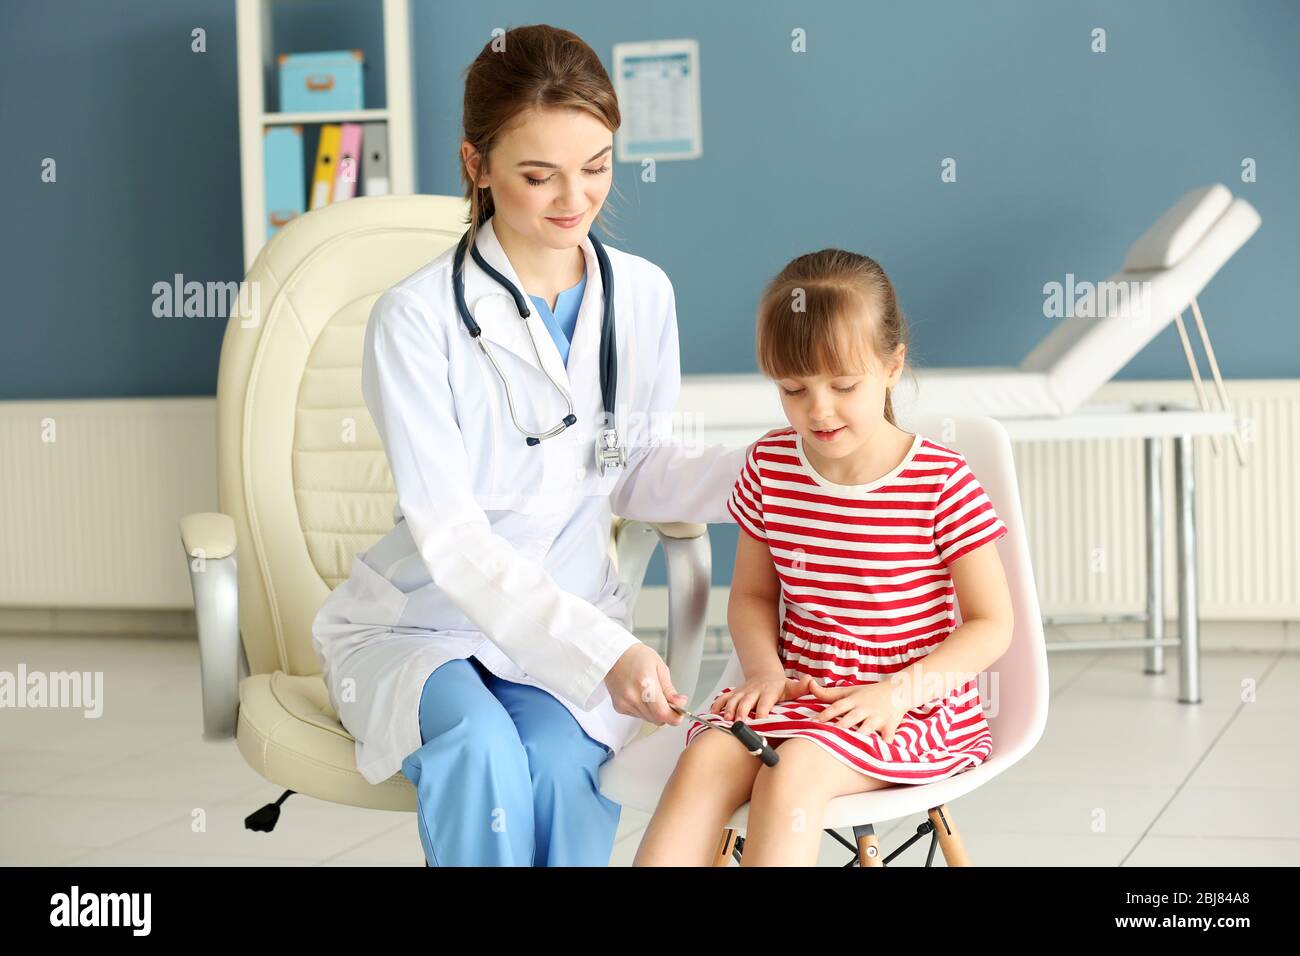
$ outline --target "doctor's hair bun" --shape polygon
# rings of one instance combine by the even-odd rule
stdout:
[[[576,33],[544,24],[515,27],[491,38],[466,70],[462,123],[463,137],[490,165],[491,151],[501,135],[519,115],[533,109],[582,109],[601,121],[613,133],[621,124],[621,115],[614,87],[598,55]],[[462,157],[460,164],[462,184],[471,207],[468,221],[471,245],[478,227],[494,213],[490,188],[477,188]]]
[[[908,346],[908,329],[892,283],[879,263],[867,256],[836,248],[829,248],[801,255],[787,264],[766,286],[759,303],[756,330],[757,363],[761,372],[770,379],[860,373],[871,359],[882,364]],[[884,411],[886,420],[895,425],[891,394],[887,390]]]

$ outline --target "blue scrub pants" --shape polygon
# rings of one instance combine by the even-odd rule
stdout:
[[[422,691],[419,713],[422,746],[405,759],[401,769],[417,790],[419,835],[430,866],[608,866],[622,807],[598,791],[598,768],[613,751],[586,734],[571,714],[554,696],[539,688],[497,678],[474,658],[447,661],[430,675]]]

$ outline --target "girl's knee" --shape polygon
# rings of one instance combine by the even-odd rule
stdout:
[[[679,766],[684,764],[690,767],[709,768],[717,768],[719,764],[741,767],[755,760],[734,737],[727,733],[710,732],[705,729],[690,741],[679,756]]]
[[[816,796],[823,782],[818,772],[827,770],[827,755],[813,742],[797,738],[786,738],[776,748],[779,759],[775,766],[763,765],[758,772],[754,785],[755,799],[759,798],[760,793],[770,796],[801,794]]]
[[[729,735],[705,732],[688,744],[679,756],[673,775],[680,785],[695,793],[717,794],[726,803],[738,806],[747,800],[761,762],[747,752],[737,740]]]
[[[775,767],[762,767],[754,783],[754,800],[787,802],[795,801],[812,806],[822,806],[834,797],[892,786],[888,782],[861,772],[842,763],[814,741],[802,738],[788,738],[777,748],[780,759]]]

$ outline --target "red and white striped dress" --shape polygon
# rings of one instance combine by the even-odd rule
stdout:
[[[849,486],[829,482],[809,465],[798,433],[793,428],[762,438],[753,446],[727,505],[743,531],[768,545],[781,583],[783,614],[778,652],[789,678],[809,675],[827,687],[875,682],[906,667],[938,647],[955,626],[955,593],[948,567],[956,558],[1006,535],[1007,529],[961,454],[918,435],[902,463],[888,474],[868,484]],[[828,705],[811,695],[775,703],[767,716],[741,718],[764,737],[808,737],[854,770],[894,783],[924,783],[951,776],[982,763],[992,751],[992,739],[982,709],[976,678],[949,694],[906,712],[889,745],[877,734],[808,719]],[[732,722],[706,711],[699,715],[726,728]],[[708,728],[692,722],[686,744]]]

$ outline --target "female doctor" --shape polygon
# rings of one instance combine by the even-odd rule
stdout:
[[[611,188],[612,135],[621,123],[616,95],[596,54],[573,33],[541,25],[512,29],[485,47],[466,73],[460,169],[472,210],[459,274],[454,247],[384,293],[374,305],[365,333],[362,384],[365,402],[383,441],[397,493],[393,530],[354,560],[350,577],[333,591],[314,620],[313,638],[335,711],[357,742],[357,767],[370,783],[381,784],[400,768],[417,790],[419,834],[429,865],[607,865],[621,810],[598,791],[598,767],[635,735],[643,722],[680,724],[668,701],[684,705],[659,654],[628,632],[628,594],[608,556],[611,513],[647,521],[731,521],[724,505],[748,449],[687,449],[667,443],[680,380],[674,294],[665,272],[643,258],[599,244],[589,231]],[[602,325],[609,291],[601,269],[609,269],[616,350],[616,436],[626,461],[600,468],[596,447],[603,440]]]

